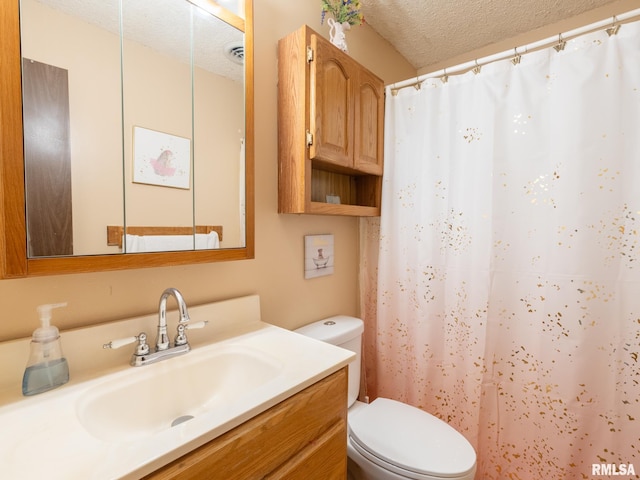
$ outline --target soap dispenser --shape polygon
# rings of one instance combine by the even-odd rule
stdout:
[[[67,360],[63,357],[61,348],[59,330],[51,324],[52,309],[66,306],[66,303],[40,305],[37,309],[40,317],[41,327],[34,331],[30,345],[30,356],[23,376],[22,389],[23,395],[29,396],[45,392],[69,382],[69,372]]]

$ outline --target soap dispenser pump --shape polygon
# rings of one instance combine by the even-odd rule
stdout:
[[[30,345],[30,356],[23,376],[22,389],[23,395],[29,396],[45,392],[69,382],[69,372],[67,360],[63,357],[61,348],[59,330],[51,324],[52,309],[66,306],[66,303],[40,305],[37,309],[40,317],[41,326],[34,331]]]

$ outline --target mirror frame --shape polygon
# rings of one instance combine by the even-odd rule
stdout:
[[[188,0],[245,32],[245,110],[246,134],[245,138],[246,246],[241,248],[163,252],[159,253],[122,253],[60,257],[28,258],[25,207],[25,177],[23,141],[21,66],[19,0],[3,0],[0,4],[0,29],[3,47],[0,51],[0,136],[0,279],[145,268],[250,259],[255,258],[254,125],[253,0],[244,0],[245,20],[221,7],[211,0]]]

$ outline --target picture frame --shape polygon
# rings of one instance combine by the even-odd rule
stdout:
[[[191,177],[191,139],[137,126],[134,126],[133,135],[133,183],[145,184],[184,189],[190,189]]]
[[[334,268],[334,236],[331,234],[325,234],[321,235],[308,235],[304,237],[305,245],[304,273],[305,279],[309,279],[333,274]]]

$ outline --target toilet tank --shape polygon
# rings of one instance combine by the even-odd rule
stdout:
[[[362,320],[358,318],[341,315],[324,319],[307,325],[295,330],[298,333],[351,351],[355,353],[357,357],[348,365],[348,406],[350,406],[358,399],[360,384],[362,336],[364,329],[364,324]]]

